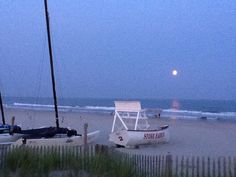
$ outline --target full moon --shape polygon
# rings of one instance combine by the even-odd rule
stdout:
[[[177,76],[178,72],[177,70],[173,70],[172,73],[173,76]]]

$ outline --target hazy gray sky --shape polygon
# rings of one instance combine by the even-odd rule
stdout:
[[[48,0],[54,55],[58,96],[67,97],[102,97],[109,98],[113,97],[126,98],[176,98],[199,99],[236,99],[236,0],[230,0],[129,0]],[[0,84],[3,94],[9,96],[51,96],[51,83],[49,69],[49,62],[43,0],[0,0]],[[178,74],[175,78],[171,73],[173,69],[178,69]]]

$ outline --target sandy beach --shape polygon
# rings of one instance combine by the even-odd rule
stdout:
[[[174,155],[199,156],[208,156],[212,157],[227,156],[236,156],[236,122],[230,121],[197,120],[185,120],[163,119],[156,119],[150,119],[150,123],[153,127],[168,124],[170,127],[170,142],[165,144],[151,145],[140,146],[138,149],[128,149],[120,148],[119,150],[121,151],[140,154],[157,155],[162,154],[166,154],[169,152]],[[113,119],[112,115],[108,113],[91,113],[66,111],[68,112],[59,112],[60,126],[65,127],[69,127],[75,129],[80,133],[83,133],[84,122],[89,124],[88,131],[100,130],[100,135],[95,144],[103,144],[111,146],[114,146],[108,139]],[[6,117],[6,122],[10,124],[10,117],[15,116],[17,124],[24,128],[31,128],[43,126],[55,126],[54,112],[52,111],[27,110],[19,109],[7,108],[5,109]]]

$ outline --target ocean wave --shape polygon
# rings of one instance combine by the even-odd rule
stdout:
[[[115,107],[111,107],[97,106],[86,106],[83,108],[88,109],[97,110],[101,110],[114,111],[115,109]]]
[[[236,120],[236,112],[223,112],[215,113],[209,112],[195,111],[187,110],[167,109],[162,109],[161,112],[161,118],[182,119],[195,119],[220,120]],[[93,106],[89,105],[85,106],[63,106],[59,105],[58,108],[61,111],[72,111],[77,112],[75,111],[92,112],[100,112],[109,113],[114,111],[116,107],[108,106]],[[21,103],[17,103],[17,102],[12,105],[7,105],[5,106],[12,107],[22,109],[43,110],[48,110],[53,111],[54,109],[54,105],[44,104],[39,104]],[[161,109],[157,108],[159,109],[151,109],[152,111],[149,112],[149,117],[156,117],[155,112],[155,111],[153,113],[153,110],[157,110],[159,111]]]
[[[59,105],[58,108],[61,111],[65,111],[63,112],[70,111],[75,112],[79,111],[88,112],[97,112],[95,111],[104,112],[109,112],[114,111],[115,108],[114,107],[96,106],[63,106]],[[42,110],[53,111],[54,109],[54,105],[43,104],[39,104],[23,103],[14,103],[11,105],[6,105],[6,107],[8,107],[20,109],[38,110]]]
[[[14,103],[13,106],[18,107],[34,108],[45,108],[48,109],[46,108],[50,109],[54,109],[54,105],[50,105],[38,104],[22,103]],[[58,106],[58,108],[65,109],[70,109],[74,107],[70,106]]]
[[[162,112],[176,113],[189,113],[198,114],[203,112],[200,111],[196,111],[184,110],[170,109],[163,109]]]
[[[197,111],[181,110],[169,109],[166,109],[162,110],[162,116],[164,117],[168,117],[176,119],[199,119],[216,120],[236,120],[236,112],[223,112],[215,113],[207,112]]]

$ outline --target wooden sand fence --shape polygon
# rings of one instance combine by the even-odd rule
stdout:
[[[194,156],[190,157],[186,156],[175,156],[170,154],[164,155],[134,155],[126,154],[126,158],[130,161],[132,160],[135,166],[135,170],[141,173],[146,177],[236,177],[236,157],[220,157],[216,158],[210,157],[204,157]]]
[[[114,148],[102,145],[86,145],[88,146],[72,147],[56,147],[52,148],[46,147],[40,147],[32,148],[33,151],[38,153],[45,154],[49,152],[55,152],[59,153],[61,158],[67,158],[67,156],[72,154],[76,157],[86,156],[86,158],[81,161],[84,170],[88,169],[87,165],[91,157],[101,153],[107,155],[118,155],[118,157],[123,159],[127,162],[132,165],[135,174],[140,174],[140,176],[151,177],[236,177],[236,157],[231,156],[227,157],[216,157],[182,156],[178,156],[170,154],[162,155],[153,155],[131,154],[126,153],[118,151]],[[0,168],[3,168],[6,156],[7,154],[17,147],[11,147],[8,145],[0,145]],[[62,169],[67,165],[62,163],[60,166]]]

